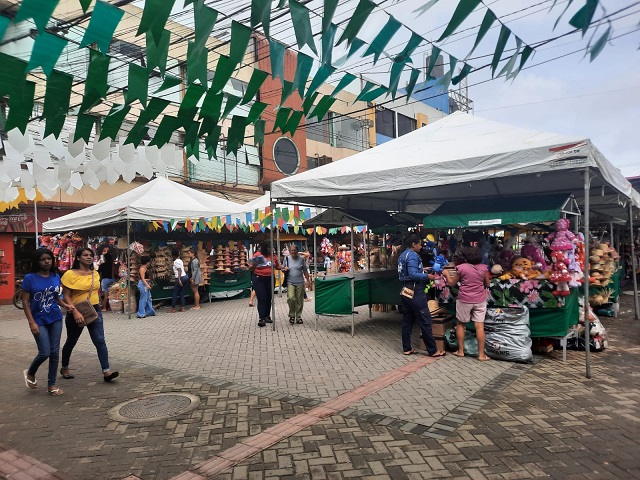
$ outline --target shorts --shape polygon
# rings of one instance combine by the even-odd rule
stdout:
[[[466,323],[470,321],[480,323],[484,323],[487,306],[486,302],[478,303],[466,303],[458,301],[456,303],[456,318],[459,322]]]
[[[116,280],[114,279],[108,279],[106,278],[101,280],[101,290],[105,293],[106,293],[109,287],[115,283],[116,283]]]

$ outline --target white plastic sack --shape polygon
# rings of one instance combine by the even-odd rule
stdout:
[[[513,307],[487,308],[485,319],[485,330],[486,334],[485,353],[492,358],[502,360],[527,363],[532,360],[531,342],[529,324],[529,311],[527,307]]]

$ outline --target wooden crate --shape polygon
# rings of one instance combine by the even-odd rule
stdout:
[[[443,351],[447,350],[446,345],[446,343],[444,335],[435,335],[434,333],[434,339],[436,343],[438,350],[442,350]],[[425,350],[426,352],[426,346],[422,338],[420,338],[419,345],[420,350]]]

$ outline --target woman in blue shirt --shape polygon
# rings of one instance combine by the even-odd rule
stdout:
[[[48,393],[55,396],[62,395],[63,391],[55,386],[59,356],[59,348],[62,329],[62,314],[60,305],[69,310],[75,309],[72,305],[68,305],[60,299],[61,285],[60,278],[54,266],[54,255],[49,249],[39,248],[33,254],[31,273],[26,275],[21,285],[24,311],[38,348],[38,353],[29,367],[23,373],[26,387],[33,389],[38,387],[35,375],[40,365],[49,359],[48,385]]]

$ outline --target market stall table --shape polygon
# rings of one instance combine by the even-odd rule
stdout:
[[[236,296],[247,290],[251,290],[252,286],[251,276],[251,272],[247,270],[244,270],[237,273],[219,273],[213,272],[210,277],[210,281],[208,289],[209,301],[210,301],[214,298],[227,298]]]

